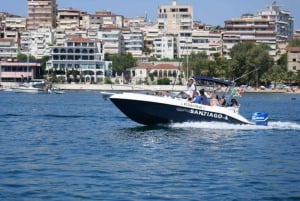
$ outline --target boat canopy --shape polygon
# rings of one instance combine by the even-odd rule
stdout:
[[[192,77],[197,81],[205,81],[212,82],[217,84],[221,84],[227,86],[233,86],[234,84],[234,82],[221,80],[222,79],[215,78],[204,76],[199,75],[197,76]]]

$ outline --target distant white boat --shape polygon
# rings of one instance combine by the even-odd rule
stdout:
[[[19,86],[12,88],[13,92],[18,93],[24,93],[41,94],[45,94],[49,93],[48,87],[45,83],[44,81],[36,81],[38,82],[33,82],[23,83],[19,84]]]
[[[59,88],[52,88],[51,91],[52,93],[59,94],[64,94],[65,92],[65,91]]]

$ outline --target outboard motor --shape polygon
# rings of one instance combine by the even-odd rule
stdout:
[[[257,124],[255,125],[262,125],[267,126],[268,124],[268,113],[264,112],[254,112],[256,113],[252,113],[251,120]]]

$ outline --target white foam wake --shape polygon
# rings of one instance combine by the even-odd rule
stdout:
[[[203,129],[222,130],[273,130],[271,129],[280,130],[300,130],[300,124],[295,122],[276,122],[268,121],[268,126],[248,125],[240,125],[224,123],[214,122],[194,122],[176,123],[172,124],[171,127],[176,128],[199,128]]]

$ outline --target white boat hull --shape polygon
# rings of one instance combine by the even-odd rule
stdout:
[[[15,87],[17,88],[13,88],[13,91],[16,93],[24,93],[39,94],[44,94],[49,93],[48,90],[40,89],[42,88],[28,87]]]

